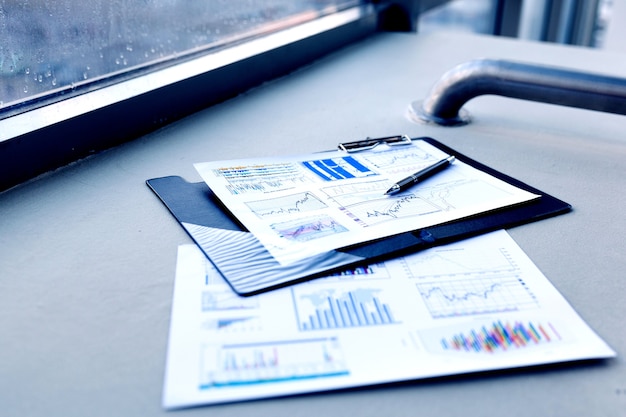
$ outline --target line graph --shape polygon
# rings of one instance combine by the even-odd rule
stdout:
[[[402,218],[428,215],[439,212],[445,212],[458,209],[464,209],[482,204],[485,195],[492,195],[496,199],[509,197],[509,193],[490,184],[484,182],[464,179],[456,179],[429,186],[427,182],[418,187],[411,189],[410,193],[393,198],[387,197],[383,198],[373,193],[356,195],[361,201],[354,204],[355,198],[335,197],[335,201],[341,201],[349,215],[364,225],[369,226]]]
[[[403,261],[405,270],[409,276],[417,280],[416,287],[432,317],[437,318],[466,316],[490,313],[516,311],[538,308],[539,304],[532,290],[521,277],[521,270],[507,249],[502,247],[495,247],[490,251],[468,245],[464,246],[434,248],[418,256],[405,257]]]
[[[496,199],[509,197],[510,193],[493,185],[480,180],[462,178],[458,178],[453,180],[448,181],[431,186],[425,181],[421,187],[416,187],[412,191],[415,195],[420,197],[443,210],[467,207],[479,204],[483,201],[485,195],[489,195]]]
[[[321,188],[321,191],[325,193],[328,197],[335,201],[340,206],[344,207],[370,200],[377,200],[381,198],[380,196],[389,188],[390,184],[389,180],[376,180],[372,181],[367,181],[345,184],[341,184]]]
[[[402,260],[406,272],[413,278],[424,280],[432,279],[447,278],[453,279],[458,278],[464,279],[473,275],[489,276],[489,274],[506,274],[513,275],[519,272],[519,266],[504,247],[486,251],[469,245],[455,248],[442,247],[434,248],[422,253],[418,256],[406,257]]]
[[[374,193],[378,193],[382,190],[383,191],[389,187],[389,182],[385,180],[376,180],[372,181],[355,182],[348,184],[341,184],[320,188],[330,197],[347,197],[352,194]]]
[[[324,209],[328,206],[311,192],[303,192],[275,198],[250,202],[246,203],[252,212],[254,212],[258,217],[263,218],[274,217]]]
[[[414,216],[418,216],[440,211],[440,209],[427,201],[412,194],[396,198],[382,198],[346,207],[352,218],[356,219],[365,225],[370,226],[395,219]]]
[[[479,314],[525,310],[538,307],[537,300],[521,278],[516,275],[501,274],[482,278],[466,279],[462,281],[456,280],[421,282],[416,285],[432,317],[437,318],[473,315]]]
[[[328,216],[320,216],[312,218],[300,219],[292,221],[275,224],[271,225],[272,229],[276,231],[280,236],[290,240],[305,242],[314,239],[338,233],[346,232],[348,229],[332,218]]]
[[[363,159],[376,168],[389,170],[391,168],[398,168],[402,166],[410,165],[412,167],[416,165],[427,165],[431,162],[436,162],[437,158],[424,150],[417,148],[413,148],[411,152],[406,152],[406,150],[392,150],[365,155],[364,154]]]

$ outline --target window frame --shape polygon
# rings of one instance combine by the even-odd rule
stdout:
[[[380,1],[370,2],[283,30],[153,71],[130,76],[117,82],[30,110],[0,120],[0,192],[50,171],[146,134],[174,121],[210,106],[224,101],[267,81],[284,75],[346,45],[365,38],[379,30],[414,30],[419,12],[446,2],[439,0],[427,1],[427,8],[417,0]],[[398,13],[404,14],[404,19],[398,19]]]

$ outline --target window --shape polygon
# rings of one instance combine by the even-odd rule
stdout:
[[[24,107],[47,103],[52,96],[57,98],[106,84],[132,74],[141,74],[141,70],[152,69],[217,48],[308,21],[358,5],[360,0],[218,0],[198,1],[176,0],[139,0],[47,1],[0,1],[0,115],[24,111]]]
[[[494,23],[496,19],[497,0],[454,0],[419,16],[419,33],[425,33],[435,31],[442,28],[462,32],[489,34],[493,34],[494,30]]]
[[[603,39],[610,18],[614,0],[563,0],[557,1],[535,0],[453,0],[420,16],[418,25],[420,33],[433,31],[443,27],[450,30],[515,37],[526,39],[578,45],[598,48],[602,47]]]
[[[0,192],[46,172],[137,137],[186,115],[227,99],[268,80],[285,74],[345,45],[374,33],[383,22],[386,29],[393,29],[392,19],[385,20],[386,11],[393,10],[393,18],[401,17],[403,29],[417,14],[418,0],[263,0],[206,0],[199,2],[176,0],[95,0],[90,2],[37,0],[0,0],[0,83],[2,108],[0,108]],[[202,13],[213,18],[214,27],[205,22]]]

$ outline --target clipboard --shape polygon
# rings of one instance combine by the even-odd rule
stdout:
[[[329,275],[336,272],[376,262],[499,229],[508,228],[566,213],[571,210],[571,205],[461,154],[432,138],[422,137],[411,140],[422,140],[473,167],[521,189],[540,195],[540,198],[519,205],[511,206],[461,219],[334,250],[286,265],[281,264],[275,260],[256,237],[242,226],[227,210],[204,182],[190,183],[178,176],[172,176],[150,179],[145,182],[168,209],[225,279],[236,293],[243,296],[249,296],[306,280]],[[368,139],[366,146],[372,146],[372,140]]]

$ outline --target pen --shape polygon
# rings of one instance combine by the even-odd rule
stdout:
[[[422,170],[406,178],[401,180],[395,184],[388,190],[384,193],[387,195],[395,194],[405,190],[418,183],[432,176],[450,166],[455,159],[455,156],[449,156]]]

